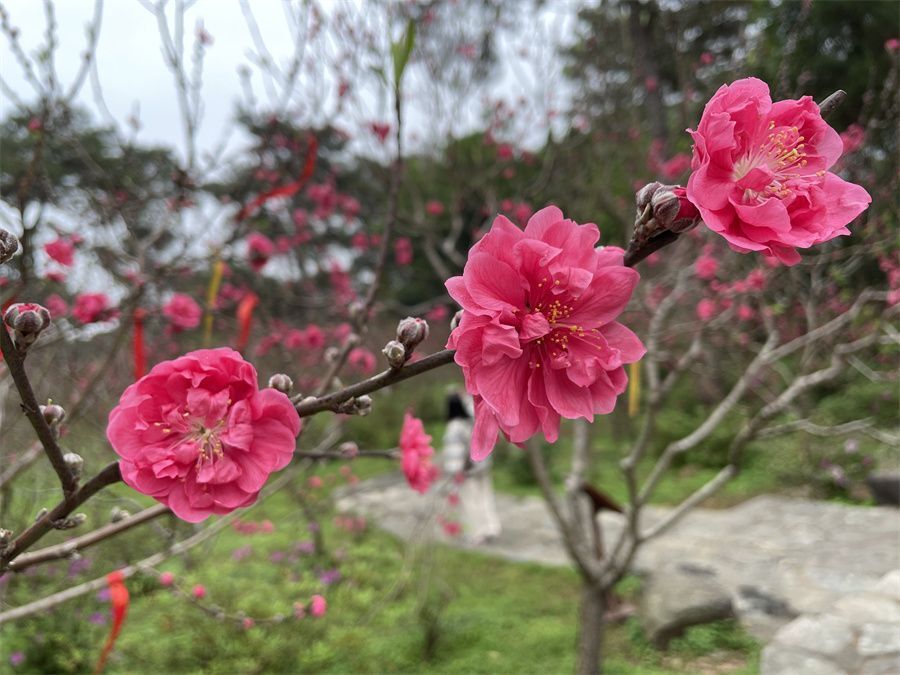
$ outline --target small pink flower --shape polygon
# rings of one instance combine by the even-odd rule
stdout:
[[[691,167],[691,157],[685,153],[678,153],[670,159],[663,163],[660,168],[660,172],[663,177],[669,180],[675,180]]]
[[[438,476],[438,469],[430,462],[434,451],[431,445],[431,436],[425,433],[424,426],[421,420],[406,412],[404,418],[399,443],[401,454],[401,468],[410,486],[415,490],[423,494],[428,490],[431,484]]]
[[[374,372],[377,364],[377,360],[374,354],[364,347],[356,347],[349,352],[348,357],[348,364],[363,374],[368,374]]]
[[[84,324],[88,324],[106,320],[112,317],[113,313],[108,296],[102,293],[86,293],[78,295],[75,299],[75,303],[72,309],[72,314],[75,319]]]
[[[470,250],[463,275],[449,279],[445,287],[464,310],[459,326],[452,332],[447,347],[456,349],[455,360],[462,368],[468,392],[475,398],[475,420],[471,450],[473,460],[482,460],[492,451],[501,430],[513,443],[522,443],[541,430],[549,442],[557,440],[561,417],[592,419],[595,414],[609,414],[628,383],[623,365],[639,360],[646,350],[640,340],[627,328],[615,320],[625,308],[638,281],[638,272],[623,266],[623,250],[613,247],[595,248],[600,233],[594,224],[579,225],[565,218],[559,209],[551,205],[532,215],[524,232],[503,216],[497,216],[489,232]]]
[[[57,263],[66,267],[70,267],[74,261],[74,246],[68,238],[59,238],[44,245],[44,249],[48,256]]]
[[[391,130],[391,125],[384,123],[372,122],[369,126],[370,131],[378,138],[379,142],[384,143],[386,140]]]
[[[700,320],[705,322],[710,320],[714,315],[716,311],[716,303],[710,299],[703,299],[696,305],[696,312],[697,316]]]
[[[426,204],[425,208],[426,212],[429,216],[439,216],[443,214],[444,210],[444,205],[440,201],[434,200],[429,200]]]
[[[866,132],[864,128],[860,125],[855,123],[848,126],[840,135],[843,145],[843,153],[848,154],[854,152],[864,144]]]
[[[747,287],[753,290],[760,291],[764,290],[767,284],[767,278],[765,272],[760,269],[754,269],[747,275],[746,279]]]
[[[255,625],[255,621],[249,617],[245,617],[242,621],[242,627],[244,630],[248,630],[252,629]]]
[[[110,412],[107,434],[110,443],[119,456],[123,481],[132,488],[165,504],[179,517],[190,522],[198,522],[213,514],[223,514],[253,503],[270,473],[281,469],[291,461],[302,422],[287,395],[270,388],[259,390],[256,370],[239,353],[227,348],[196,350],[174,360],[159,363],[145,376],[125,390],[118,405]]]
[[[173,585],[175,580],[175,575],[171,572],[166,571],[161,573],[159,577],[159,583],[165,587],[169,587]]]
[[[405,237],[399,237],[394,243],[394,258],[397,265],[402,266],[406,266],[412,263],[413,259],[413,249],[411,241]]]
[[[772,103],[767,84],[755,78],[747,78],[720,88],[706,106],[697,129],[690,132],[694,140],[693,171],[687,185],[687,196],[698,209],[707,226],[724,237],[738,252],[759,251],[789,265],[799,262],[798,248],[805,248],[850,233],[846,226],[869,206],[871,198],[862,187],[845,181],[829,171],[841,154],[843,145],[840,137],[822,118],[818,107],[811,97]]]
[[[709,254],[704,253],[697,260],[694,267],[695,273],[698,278],[705,280],[714,279],[717,273],[719,265],[717,260]]]
[[[44,304],[52,316],[58,319],[67,315],[69,311],[68,305],[62,297],[57,294],[52,294],[47,297]]]
[[[199,305],[188,295],[181,293],[175,293],[163,307],[162,312],[166,318],[176,330],[184,330],[196,328],[200,323],[202,311]]]
[[[321,488],[323,484],[323,479],[319,476],[311,476],[308,480],[308,486],[312,489],[316,489]]]
[[[192,596],[196,599],[203,599],[208,594],[204,586],[200,584],[198,584],[193,587],[192,592]]]
[[[737,312],[738,318],[743,321],[747,321],[751,319],[755,316],[755,313],[751,306],[744,304],[738,305]]]
[[[885,43],[885,49],[890,53],[895,53],[900,50],[900,38],[889,38]]]
[[[269,238],[259,232],[254,232],[247,236],[248,256],[248,261],[254,271],[259,272],[264,267],[275,252],[275,245]]]
[[[310,604],[310,613],[313,617],[318,618],[324,616],[327,610],[327,604],[326,599],[322,596],[317,594],[312,596]]]

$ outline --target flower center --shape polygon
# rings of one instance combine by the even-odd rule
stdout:
[[[226,423],[223,418],[217,422],[214,427],[207,429],[201,424],[197,424],[191,438],[198,441],[198,448],[199,452],[197,460],[197,468],[198,472],[204,461],[224,456],[222,441],[219,438],[219,434]]]
[[[744,201],[752,201],[773,196],[784,198],[791,194],[790,181],[803,175],[797,171],[807,165],[804,136],[800,135],[797,126],[777,128],[774,121],[769,121],[767,139],[757,147],[753,148],[735,162],[732,177],[734,181],[744,188]]]

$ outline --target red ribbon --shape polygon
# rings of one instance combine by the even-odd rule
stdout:
[[[134,380],[140,379],[146,373],[146,362],[144,338],[144,329],[143,322],[147,312],[141,308],[136,308],[133,314],[133,346]]]
[[[235,217],[236,221],[240,222],[252,214],[261,206],[273,199],[281,197],[290,197],[297,193],[312,175],[315,167],[318,143],[315,136],[310,135],[308,139],[308,151],[303,169],[297,180],[261,193],[241,208]]]
[[[252,318],[254,309],[260,300],[254,292],[248,292],[239,302],[236,313],[239,325],[239,335],[237,343],[237,350],[242,351],[246,346],[249,340]]]
[[[108,658],[121,631],[129,603],[129,593],[124,583],[124,574],[118,570],[108,574],[106,578],[110,594],[110,600],[112,611],[112,623],[111,630],[103,649],[94,672],[95,675],[103,672]]]

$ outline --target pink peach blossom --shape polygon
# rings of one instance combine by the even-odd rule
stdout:
[[[856,151],[864,143],[866,134],[865,129],[860,125],[855,123],[849,125],[840,135],[843,145],[843,153],[848,154]]]
[[[443,214],[444,210],[444,206],[441,201],[435,200],[429,200],[425,206],[426,213],[431,216],[439,216]]]
[[[248,260],[253,270],[258,272],[264,267],[275,252],[275,244],[266,236],[258,232],[254,232],[247,236],[248,256]]]
[[[196,328],[200,323],[202,312],[200,307],[193,298],[188,295],[181,293],[175,293],[163,307],[162,312],[165,317],[176,330],[184,330]]]
[[[738,252],[759,251],[791,266],[801,260],[796,248],[805,248],[850,233],[846,226],[869,206],[871,198],[862,187],[845,181],[829,171],[842,153],[841,137],[823,120],[818,107],[811,97],[772,103],[767,84],[755,78],[746,78],[720,88],[706,106],[696,131],[690,131],[694,141],[692,172],[687,185],[687,196],[698,209],[707,226],[724,237]]]
[[[696,312],[697,316],[700,320],[705,322],[710,320],[714,315],[716,311],[716,302],[710,299],[701,299],[696,306]]]
[[[162,586],[167,587],[171,587],[174,583],[175,577],[172,572],[167,571],[161,573],[159,577],[159,582]]]
[[[224,514],[254,502],[270,473],[284,468],[292,459],[301,422],[287,395],[270,388],[259,390],[256,369],[236,351],[226,348],[196,350],[174,360],[159,363],[149,373],[126,389],[116,407],[110,413],[106,436],[119,457],[123,481],[132,488],[165,504],[179,517],[190,522],[198,522],[213,514]]]
[[[44,304],[53,317],[58,319],[67,315],[69,311],[69,306],[62,297],[57,294],[52,294],[45,300]]]
[[[374,372],[377,364],[377,360],[374,354],[369,350],[363,347],[356,347],[349,352],[348,357],[348,364],[363,374],[368,374]]]
[[[59,238],[44,245],[44,249],[48,256],[57,263],[66,267],[70,267],[74,261],[74,247],[72,242],[67,238]]]
[[[628,383],[623,365],[639,360],[646,349],[633,333],[615,320],[624,310],[638,281],[638,272],[623,266],[623,251],[615,247],[594,248],[600,236],[595,224],[577,225],[553,205],[534,213],[523,232],[502,214],[495,219],[489,232],[470,250],[463,274],[445,283],[450,295],[464,308],[459,326],[452,332],[447,346],[456,350],[455,360],[462,368],[468,392],[475,398],[475,418],[471,454],[476,462],[490,454],[501,430],[512,442],[520,444],[541,430],[549,442],[557,440],[561,417],[592,420],[594,415],[610,413]]]
[[[714,279],[717,273],[719,265],[718,261],[711,255],[705,253],[699,257],[695,263],[694,268],[695,273],[698,278],[705,280]]]
[[[327,610],[327,604],[326,599],[322,596],[317,594],[312,596],[310,604],[310,613],[313,617],[318,618],[324,616]]]
[[[430,462],[434,451],[431,445],[431,436],[425,433],[424,426],[421,420],[406,412],[404,418],[399,443],[401,454],[401,468],[410,486],[415,490],[423,494],[428,490],[431,484],[438,476],[438,469]]]
[[[204,586],[200,584],[196,584],[192,589],[192,596],[196,599],[203,599],[208,594]]]
[[[113,313],[108,296],[102,293],[84,293],[77,296],[72,311],[73,317],[83,324],[87,324],[96,322],[106,320],[112,317]]]

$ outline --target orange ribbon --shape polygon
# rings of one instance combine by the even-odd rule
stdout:
[[[129,603],[129,593],[124,583],[124,574],[118,570],[108,574],[106,578],[110,594],[110,600],[112,611],[112,623],[111,630],[97,664],[94,674],[98,675],[103,672],[108,658],[121,631]]]
[[[246,346],[249,340],[253,312],[259,301],[258,296],[252,292],[248,292],[239,302],[236,313],[239,325],[239,335],[237,343],[237,350],[242,351]]]

